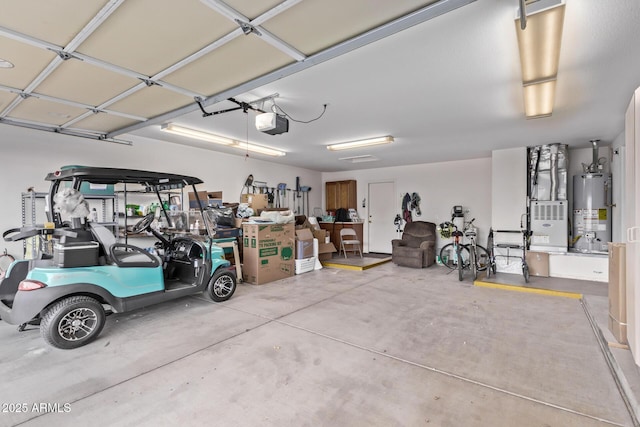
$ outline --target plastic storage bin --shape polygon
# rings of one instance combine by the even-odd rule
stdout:
[[[56,266],[64,268],[92,266],[98,265],[98,258],[99,244],[96,242],[75,242],[66,244],[56,243],[54,246],[53,261]]]

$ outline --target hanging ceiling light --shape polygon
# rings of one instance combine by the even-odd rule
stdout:
[[[268,147],[246,142],[242,142],[231,138],[214,134],[169,123],[161,126],[161,130],[169,133],[214,143],[252,152],[273,156],[285,156],[286,152]]]
[[[328,150],[333,151],[352,149],[377,145],[392,143],[395,139],[391,136],[382,136],[384,137],[379,137],[349,142],[339,143],[326,146]]]
[[[522,23],[519,15],[515,21],[521,63],[525,113],[527,118],[539,118],[551,116],[553,110],[558,69],[565,8],[564,0],[540,0],[529,5],[525,16],[526,22],[526,28],[522,30]]]

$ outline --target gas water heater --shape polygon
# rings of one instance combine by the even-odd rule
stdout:
[[[590,253],[607,252],[612,233],[611,212],[611,175],[600,173],[587,173],[573,176],[573,246],[576,251]]]
[[[611,187],[612,175],[602,172],[607,159],[598,157],[598,140],[591,140],[593,151],[593,160],[591,164],[583,164],[583,174],[573,176],[573,228],[572,243],[575,251],[587,253],[608,253],[608,244],[611,240],[612,234],[612,223],[611,219],[612,195]]]

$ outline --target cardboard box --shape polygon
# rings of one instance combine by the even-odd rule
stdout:
[[[313,235],[309,229],[295,229],[296,237],[296,259],[303,259],[313,257]]]
[[[218,206],[222,205],[222,191],[209,192],[205,191],[198,191],[197,193],[200,203],[203,207],[212,206]],[[197,209],[199,208],[195,193],[191,192],[188,193],[189,207],[191,209]]]
[[[537,252],[529,251],[526,255],[527,264],[529,268],[529,272],[531,276],[549,277],[549,254],[544,252]]]
[[[328,230],[318,229],[318,230],[314,230],[312,231],[313,235],[313,237],[317,239],[320,244],[325,243],[329,243],[330,239]]]
[[[320,261],[324,261],[329,260],[332,258],[334,252],[337,252],[337,250],[333,243],[329,242],[330,243],[319,243],[318,246],[318,258]]]
[[[254,194],[251,193],[247,194],[241,194],[241,203],[247,203],[254,211],[261,210],[267,208],[268,204],[268,194]]]
[[[301,259],[296,259],[295,262],[295,273],[296,275],[308,272],[314,270],[316,258],[314,257],[309,257],[311,258]]]
[[[626,245],[623,243],[608,243],[609,261],[609,283],[608,287],[609,301],[609,308],[608,325],[609,329],[618,341],[622,344],[628,344],[627,333],[626,294]]]
[[[253,224],[245,223],[242,230],[243,234],[243,281],[258,285],[292,276],[295,268],[294,259],[295,236],[293,224]]]

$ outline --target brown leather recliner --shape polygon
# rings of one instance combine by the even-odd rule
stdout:
[[[392,262],[398,265],[417,268],[428,267],[435,263],[436,227],[434,223],[422,221],[414,221],[406,224],[401,239],[392,239]]]

